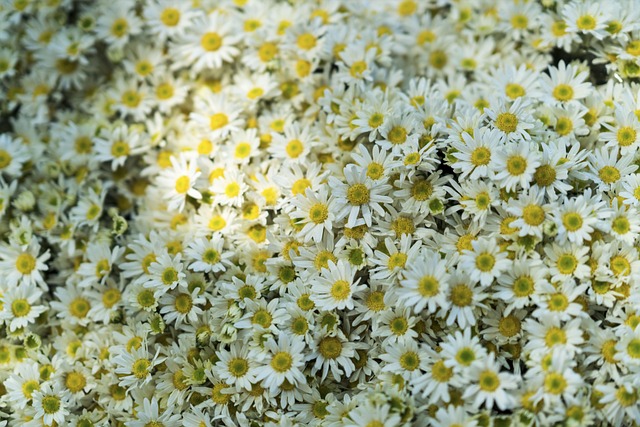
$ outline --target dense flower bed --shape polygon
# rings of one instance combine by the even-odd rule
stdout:
[[[0,236],[0,425],[21,426],[363,426],[628,426],[640,419],[640,215],[640,93],[640,10],[635,1],[343,0],[312,1],[238,0],[1,0],[0,9]]]

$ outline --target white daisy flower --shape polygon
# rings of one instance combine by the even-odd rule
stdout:
[[[512,408],[516,403],[515,396],[508,391],[518,387],[517,377],[507,372],[501,372],[498,364],[493,353],[490,353],[487,358],[478,360],[471,365],[469,371],[469,375],[472,381],[471,385],[467,386],[463,394],[463,399],[473,398],[473,404],[476,408],[483,404],[485,407],[490,408],[495,404],[499,409],[504,410]]]
[[[514,190],[518,187],[525,189],[529,188],[532,179],[536,170],[540,165],[540,156],[538,150],[533,148],[529,142],[521,141],[522,142],[509,144],[504,150],[501,150],[496,153],[496,169],[495,180],[500,181],[500,186],[504,188],[508,191]]]
[[[496,243],[493,239],[479,239],[471,242],[473,250],[465,250],[459,260],[459,267],[469,274],[470,279],[475,282],[479,282],[481,286],[486,287],[490,285],[496,277],[499,277],[502,272],[510,267],[511,263],[505,252],[500,251]]]
[[[16,287],[9,287],[2,296],[2,309],[0,312],[0,320],[6,323],[10,332],[26,327],[34,322],[39,315],[46,311],[46,306],[36,304],[40,299],[43,293],[32,284],[24,284]]]
[[[40,254],[41,247],[35,235],[26,246],[17,249],[14,245],[0,244],[0,270],[7,285],[11,287],[19,285],[37,285],[44,289],[48,288],[41,273],[50,269],[45,262],[52,256],[48,250]]]
[[[305,242],[312,240],[316,242],[321,242],[325,234],[332,235],[332,225],[334,217],[334,207],[333,198],[329,196],[326,189],[321,188],[316,192],[306,188],[305,196],[299,195],[291,202],[297,209],[291,213],[291,218],[295,219],[298,225],[303,225],[303,228],[299,231],[298,236],[304,239]]]
[[[184,209],[187,197],[198,200],[202,198],[202,194],[194,188],[196,181],[201,174],[197,167],[196,163],[193,159],[189,159],[188,155],[182,153],[177,157],[171,156],[171,168],[167,168],[162,170],[157,179],[158,186],[161,190],[164,198],[168,203],[168,209],[180,211]]]
[[[224,244],[224,240],[219,233],[215,233],[208,239],[204,238],[194,239],[185,250],[185,255],[195,260],[187,266],[190,270],[198,272],[217,272],[224,271],[233,264],[230,258],[234,255],[230,252],[223,249]]]
[[[446,266],[439,254],[428,250],[423,250],[416,262],[412,262],[404,272],[400,288],[394,288],[398,303],[406,307],[412,307],[416,314],[422,312],[425,308],[430,313],[434,313],[439,309],[447,308],[446,295],[449,285],[449,275],[447,272]]]
[[[355,268],[345,261],[341,259],[336,264],[332,261],[328,261],[328,268],[322,268],[321,273],[312,283],[310,299],[322,310],[345,309],[350,310],[354,308],[353,298],[355,294],[365,289],[366,285],[359,285],[360,278],[355,280]]]
[[[71,397],[68,391],[58,385],[45,382],[40,389],[33,392],[33,407],[35,411],[35,417],[42,420],[45,425],[50,425],[55,423],[62,425],[68,417],[71,404]]]
[[[262,381],[263,386],[274,392],[286,381],[294,386],[306,383],[306,379],[302,371],[304,364],[304,351],[305,345],[303,340],[295,336],[291,337],[285,334],[281,334],[277,341],[271,337],[264,345],[265,353],[261,354],[262,360],[260,360],[261,365],[253,370],[256,379]]]

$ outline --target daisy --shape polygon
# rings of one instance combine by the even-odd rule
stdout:
[[[41,273],[48,270],[49,268],[46,262],[51,256],[48,250],[40,255],[41,247],[36,237],[34,235],[25,247],[17,248],[13,245],[8,245],[4,244],[0,245],[0,269],[8,287],[12,287],[20,285],[37,285],[44,290],[48,288]]]
[[[404,269],[407,264],[411,265],[417,258],[423,241],[418,240],[412,244],[412,238],[407,234],[403,234],[400,239],[400,242],[394,242],[391,238],[384,239],[384,248],[387,251],[375,250],[372,262],[375,266],[372,271],[371,278],[377,280],[382,280],[391,278],[394,279],[402,276]],[[399,243],[399,248],[397,247],[397,243]]]
[[[193,25],[186,30],[183,34],[176,38],[172,48],[179,59],[176,63],[176,68],[188,66],[193,72],[197,73],[203,70],[220,68],[224,62],[231,62],[240,52],[236,45],[243,36],[233,31],[235,20],[216,12],[203,16],[199,16],[192,21]]]
[[[485,115],[490,121],[492,127],[498,131],[501,136],[501,141],[506,141],[529,140],[531,137],[528,131],[534,127],[532,117],[526,113],[529,106],[527,102],[522,100],[522,98],[519,98],[509,105],[503,100],[499,101],[495,109],[489,108],[485,109]]]
[[[600,148],[589,155],[589,164],[591,171],[588,175],[590,179],[596,183],[601,190],[608,191],[618,185],[622,177],[632,174],[638,169],[638,165],[632,164],[634,156],[618,156],[618,146],[611,149],[604,147]]]
[[[117,264],[125,251],[124,247],[115,246],[112,250],[107,244],[101,243],[90,243],[86,249],[85,255],[88,259],[80,265],[77,271],[78,275],[84,278],[77,284],[85,288],[97,284],[103,285],[111,273],[113,266]]]
[[[535,190],[532,187],[526,195],[521,195],[515,202],[510,200],[507,208],[508,212],[518,217],[509,226],[519,229],[518,233],[520,236],[533,235],[540,239],[542,238],[544,225],[546,221],[551,220],[551,215],[552,205],[544,203],[544,192]]]
[[[161,40],[172,39],[183,37],[185,33],[189,28],[191,21],[198,15],[187,3],[175,3],[170,0],[156,0],[148,3],[144,9],[144,14],[149,30]]]
[[[156,366],[164,361],[165,357],[158,357],[158,353],[153,357],[144,346],[141,347],[127,351],[122,351],[113,357],[113,363],[115,366],[115,372],[119,377],[119,385],[126,388],[134,385],[139,387],[143,386],[152,380],[152,372]]]
[[[582,71],[570,64],[566,65],[562,59],[558,64],[557,68],[552,66],[548,67],[549,75],[541,74],[541,86],[542,100],[550,104],[561,104],[579,100],[588,96],[591,89],[591,84],[587,81],[588,75],[588,71]]]
[[[542,399],[546,405],[554,404],[560,398],[567,400],[574,396],[583,383],[582,376],[573,370],[574,361],[568,360],[567,355],[560,350],[555,350],[552,354],[550,364],[546,369],[543,375],[540,375],[539,379],[533,381],[536,383],[540,383],[538,391],[533,399]]]
[[[439,254],[428,250],[423,250],[418,258],[419,262],[414,262],[410,264],[403,274],[403,279],[400,281],[401,287],[395,290],[398,303],[405,307],[412,307],[416,314],[421,312],[426,308],[429,313],[434,313],[439,309],[445,309],[447,304],[446,299],[446,295],[449,285],[449,276],[445,264],[443,263]]]
[[[605,384],[598,384],[595,388],[601,395],[599,402],[604,405],[603,409],[609,422],[615,425],[623,425],[626,416],[629,419],[636,419],[640,418],[640,409],[638,402],[640,399],[640,390],[636,387],[629,384],[603,383]]]
[[[625,110],[619,106],[616,106],[615,113],[615,120],[614,124],[604,122],[603,125],[609,132],[600,132],[600,139],[606,143],[606,147],[610,149],[617,146],[620,148],[620,154],[624,156],[635,153],[640,146],[640,122],[634,112]]]
[[[554,219],[558,228],[557,241],[562,242],[569,241],[581,246],[585,240],[589,241],[594,230],[593,226],[598,223],[599,219],[607,218],[611,214],[605,209],[605,205],[598,195],[592,195],[591,189],[587,189],[583,194],[572,199],[565,201],[554,213]]]
[[[187,265],[190,270],[198,272],[217,272],[224,271],[233,264],[230,259],[233,255],[232,253],[223,249],[224,241],[219,233],[214,233],[209,239],[203,238],[194,239],[185,250],[185,255],[195,261]]]
[[[218,358],[214,370],[219,377],[229,385],[234,387],[238,391],[243,389],[247,390],[251,390],[256,381],[255,374],[255,370],[257,366],[255,359],[250,356],[248,348],[237,343],[232,344],[229,350],[221,349],[216,352]]]
[[[603,225],[603,231],[611,234],[616,239],[629,245],[633,245],[640,231],[640,216],[638,216],[638,211],[636,207],[623,204],[620,203],[619,199],[614,199],[612,203],[612,214]]]
[[[124,424],[128,427],[144,427],[148,425],[160,425],[170,427],[178,426],[181,422],[181,414],[174,414],[171,412],[175,409],[169,405],[160,415],[160,411],[157,399],[154,397],[150,400],[144,397],[142,409],[139,404],[136,413],[136,420],[127,422]]]
[[[384,352],[378,356],[382,362],[382,372],[388,372],[399,373],[405,379],[420,382],[424,371],[427,370],[429,359],[428,355],[419,345],[415,340],[409,340],[400,344],[389,344],[384,347]]]
[[[292,163],[304,163],[312,148],[317,145],[317,137],[312,129],[308,127],[301,127],[297,122],[284,127],[284,134],[277,133],[274,135],[273,140],[268,150],[275,158],[282,159],[285,165]]]
[[[244,194],[249,188],[245,181],[243,173],[234,168],[232,169],[226,169],[223,175],[213,180],[212,184],[209,188],[214,195],[214,201],[223,206],[228,205],[234,206],[236,207],[242,205],[244,198]]]
[[[589,285],[583,284],[576,286],[573,280],[566,280],[560,285],[555,287],[548,282],[544,282],[536,288],[536,293],[532,299],[539,307],[531,313],[538,318],[557,318],[563,321],[567,321],[575,317],[581,316],[584,312],[583,307],[577,299],[584,294]]]
[[[549,273],[553,281],[563,281],[574,277],[578,279],[586,278],[590,273],[590,267],[586,264],[588,260],[589,247],[579,246],[571,242],[570,244],[562,246],[553,244],[544,248],[546,256],[545,261],[549,268]]]
[[[455,141],[452,146],[457,150],[453,155],[457,160],[453,165],[454,170],[460,174],[458,179],[463,180],[467,178],[473,180],[480,178],[493,178],[494,173],[498,170],[496,163],[500,137],[498,130],[483,127],[473,130],[473,136],[465,132],[461,133],[463,142]]]
[[[430,420],[434,427],[452,427],[456,426],[477,427],[478,421],[472,419],[463,407],[457,407],[453,405],[449,405],[446,407],[439,407],[435,415],[435,419]]]
[[[387,151],[382,149],[376,145],[373,146],[370,154],[364,144],[358,146],[359,152],[351,155],[356,164],[361,168],[367,169],[367,177],[375,181],[382,180],[386,178],[397,168],[402,164],[396,158]]]
[[[354,227],[363,223],[368,226],[372,226],[372,214],[375,210],[379,215],[384,215],[384,209],[381,204],[392,203],[392,199],[384,194],[392,187],[387,184],[378,184],[374,185],[374,181],[366,176],[366,169],[359,169],[354,165],[349,165],[344,168],[344,174],[346,183],[334,177],[329,177],[329,183],[332,189],[336,208],[336,221],[339,221],[348,216],[346,227]]]
[[[206,97],[202,96],[195,98],[195,110],[190,113],[189,117],[197,127],[208,133],[210,138],[215,141],[219,138],[223,138],[234,132],[239,132],[242,128],[244,124],[244,120],[242,116],[242,108],[234,99],[223,94],[216,94]]]
[[[9,134],[0,134],[0,174],[11,177],[20,176],[23,165],[31,158],[28,147],[18,139],[12,139]]]
[[[364,93],[365,99],[363,103],[356,112],[356,118],[351,121],[352,125],[355,126],[354,131],[359,134],[364,134],[368,133],[369,142],[373,142],[379,135],[381,130],[384,126],[391,112],[389,103],[385,96],[379,91],[368,91]],[[365,148],[362,146],[361,151]],[[363,157],[366,154],[362,153]]]
[[[366,404],[366,402],[363,406],[355,407],[348,412],[348,419],[342,420],[344,427],[357,427],[369,425],[374,426],[385,425],[391,426],[398,425],[401,421],[400,415],[396,413],[392,413],[390,405],[380,405]]]
[[[39,315],[46,311],[46,306],[34,304],[39,301],[43,293],[32,284],[24,284],[16,287],[9,287],[2,296],[2,309],[0,312],[0,320],[6,323],[10,332],[26,327],[35,322]]]
[[[199,306],[206,304],[205,298],[199,295],[199,290],[195,288],[192,292],[166,293],[160,298],[159,303],[163,307],[159,310],[167,324],[174,324],[176,328],[180,328],[183,323],[190,324],[194,322],[202,315],[203,311]]]
[[[466,388],[463,394],[463,399],[469,398],[473,398],[473,406],[478,407],[484,404],[485,407],[490,408],[495,404],[499,409],[504,410],[512,408],[516,403],[515,397],[508,390],[515,389],[519,386],[516,377],[512,374],[505,372],[501,372],[498,364],[493,353],[490,353],[487,358],[478,360],[470,365],[469,374],[472,384]]]
[[[352,359],[354,359],[356,346],[348,340],[342,332],[339,332],[335,335],[327,335],[321,334],[312,342],[311,347],[312,351],[306,355],[307,360],[315,360],[310,374],[315,375],[321,371],[321,380],[324,380],[330,371],[335,381],[340,381],[343,375],[349,377],[355,369]]]
[[[163,197],[168,203],[168,209],[180,211],[184,209],[187,197],[198,200],[202,198],[202,194],[193,187],[201,173],[197,168],[196,162],[189,159],[185,154],[181,154],[177,157],[171,156],[171,163],[172,167],[164,169],[158,176],[157,181],[159,189],[162,189]]]
[[[360,278],[354,281],[355,273],[355,269],[347,262],[343,260],[338,260],[338,262],[328,261],[328,268],[322,268],[321,273],[313,283],[311,289],[312,293],[310,298],[321,310],[346,309],[350,310],[354,308],[353,298],[355,294],[365,289],[366,285],[359,285]]]
[[[187,283],[185,279],[186,275],[183,269],[183,263],[181,262],[182,254],[178,254],[174,257],[165,252],[158,255],[157,260],[148,265],[149,273],[145,278],[144,287],[153,290],[158,297],[178,286],[186,287]]]
[[[279,336],[277,341],[272,337],[264,344],[265,352],[259,366],[253,370],[256,380],[262,381],[263,386],[274,392],[286,381],[290,384],[294,385],[306,383],[306,379],[302,371],[304,367],[304,355],[303,351],[305,346],[304,341],[297,337],[290,337],[285,334]]]
[[[510,268],[497,278],[498,284],[494,294],[495,298],[504,301],[507,305],[504,311],[504,315],[509,315],[512,310],[525,308],[531,303],[537,288],[546,283],[547,271],[540,258],[535,252],[532,258],[524,257],[514,260]]]
[[[546,354],[552,349],[559,349],[572,355],[581,350],[580,346],[584,342],[583,333],[581,327],[581,319],[576,318],[562,324],[558,318],[549,318],[543,317],[538,320],[531,319],[526,319],[523,326],[524,332],[528,334],[529,339],[524,348],[525,353],[536,354]]]
[[[28,403],[32,400],[34,392],[40,390],[41,383],[41,379],[38,362],[32,362],[26,361],[17,365],[15,371],[9,374],[8,378],[6,378],[4,384],[7,390],[7,396],[11,405],[20,410],[26,407]]]
[[[449,335],[446,341],[441,344],[442,351],[441,353],[444,358],[444,362],[445,366],[452,368],[457,372],[466,372],[471,364],[486,357],[486,350],[480,343],[480,339],[476,336],[472,337],[469,329],[465,329],[463,333],[456,331],[454,335]]]
[[[448,208],[445,212],[447,216],[460,210],[463,211],[461,217],[463,221],[470,217],[478,224],[483,225],[491,212],[491,208],[499,204],[499,193],[492,181],[475,180],[467,180],[460,184],[456,181],[450,178],[449,182],[449,186],[443,188],[459,203]]]
[[[567,191],[571,190],[572,186],[565,182],[568,176],[568,171],[574,164],[567,159],[566,146],[563,140],[557,141],[551,141],[547,144],[542,144],[542,154],[540,160],[540,164],[536,169],[533,175],[532,190],[540,190],[550,198],[550,200],[555,200],[557,197],[556,191],[565,195]],[[576,142],[570,151],[576,151],[580,150],[580,146]]]
[[[581,33],[591,35],[600,41],[609,35],[606,30],[608,17],[606,12],[598,2],[571,2],[564,5],[561,11],[562,16],[567,25],[566,30],[570,33]]]
[[[45,382],[39,390],[34,391],[33,396],[33,407],[35,410],[35,417],[42,420],[47,426],[55,423],[63,425],[69,414],[69,410],[71,405],[71,397],[68,391],[61,388],[60,386]]]
[[[474,326],[477,320],[474,314],[476,307],[484,307],[483,301],[488,295],[480,291],[480,289],[475,289],[478,283],[470,280],[467,274],[463,273],[461,269],[450,275],[450,284],[447,296],[447,300],[448,304],[439,311],[439,315],[446,319],[446,325],[452,325],[455,321],[461,329],[468,325]]]
[[[144,144],[143,136],[132,128],[125,125],[121,125],[111,129],[102,129],[100,137],[95,139],[95,147],[96,151],[95,160],[102,162],[111,162],[111,169],[115,171],[118,167],[122,167],[130,156],[140,154],[147,149]]]
[[[498,247],[495,241],[488,239],[479,239],[472,242],[473,250],[465,250],[459,260],[459,267],[469,274],[470,279],[475,282],[479,282],[483,288],[490,285],[496,277],[500,276],[501,272],[509,268],[512,262],[507,259],[507,254],[504,252],[500,252]]]
[[[501,150],[496,153],[496,170],[495,179],[499,182],[501,187],[509,191],[515,190],[518,186],[524,189],[528,188],[536,170],[540,165],[539,154],[537,150],[532,148],[528,142],[520,141],[522,142],[510,144],[505,150]]]
[[[322,241],[324,234],[332,235],[332,224],[334,217],[333,198],[328,195],[327,190],[321,187],[317,193],[307,188],[305,196],[299,195],[293,201],[293,205],[297,208],[290,216],[296,220],[298,225],[303,225],[303,229],[299,231],[298,236],[304,239],[305,242],[312,240],[316,242]]]

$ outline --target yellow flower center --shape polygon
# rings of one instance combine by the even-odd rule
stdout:
[[[65,379],[65,386],[70,392],[75,393],[82,391],[86,385],[87,381],[85,377],[82,373],[75,371],[71,371],[73,372],[68,373]]]
[[[216,113],[210,116],[210,129],[213,131],[220,129],[228,124],[229,120],[227,115],[223,113]]]
[[[473,297],[473,292],[467,285],[463,284],[459,284],[452,287],[451,289],[449,298],[453,305],[460,307],[464,307],[468,306],[472,303]]]
[[[558,101],[565,102],[573,99],[574,94],[574,90],[570,85],[566,84],[558,84],[553,90],[553,97],[557,99]]]
[[[617,141],[620,146],[627,147],[631,145],[636,142],[637,137],[637,133],[635,129],[630,127],[621,127],[617,132]]]
[[[181,15],[180,11],[176,8],[168,7],[163,10],[161,14],[160,18],[163,24],[169,27],[175,27],[179,22]]]
[[[103,293],[102,300],[103,304],[107,309],[111,308],[120,301],[121,297],[121,293],[118,289],[114,288],[109,288]]]
[[[483,272],[490,272],[493,268],[495,264],[495,257],[491,253],[486,252],[478,254],[475,261],[476,268]]]
[[[610,166],[604,166],[599,170],[598,174],[600,178],[604,183],[609,184],[615,183],[619,180],[621,176],[619,171],[616,167]]]
[[[150,361],[144,358],[140,358],[133,362],[132,369],[131,368],[132,373],[135,377],[139,379],[143,379],[147,377],[151,365]]]
[[[283,351],[275,353],[270,364],[274,371],[281,373],[287,372],[291,368],[293,364],[293,358],[290,353]]]
[[[36,265],[36,261],[35,257],[28,253],[22,253],[16,258],[15,266],[19,273],[23,275],[27,275],[31,273],[35,269]]]
[[[519,155],[514,155],[507,159],[506,167],[509,174],[513,176],[517,176],[522,175],[526,171],[527,165],[527,159]]]
[[[512,315],[507,316],[502,318],[499,322],[498,327],[500,334],[508,338],[512,337],[520,333],[521,329],[521,321],[516,316]]]
[[[433,364],[431,372],[432,378],[437,381],[443,383],[448,381],[453,375],[453,369],[446,366],[443,360],[439,360]]]
[[[481,372],[479,376],[479,381],[478,379],[480,389],[486,392],[492,392],[496,390],[500,385],[500,380],[497,374],[493,371],[489,370],[484,370],[486,371]]]
[[[498,129],[507,134],[511,133],[516,131],[518,123],[518,119],[516,115],[508,112],[504,112],[499,114],[496,118],[495,124]]]
[[[419,368],[420,362],[420,358],[417,353],[412,351],[408,351],[400,356],[399,361],[400,366],[405,370],[409,371],[413,371]]]
[[[4,169],[5,168],[11,163],[12,159],[12,157],[6,150],[0,149],[0,169]]]
[[[319,353],[326,359],[335,359],[339,357],[342,352],[342,344],[340,340],[336,337],[325,337],[320,341],[319,346]]]
[[[335,300],[339,301],[343,301],[349,298],[351,294],[351,286],[348,281],[342,280],[338,280],[333,283],[330,291],[331,295]]]
[[[570,212],[563,215],[562,220],[563,225],[568,232],[574,232],[580,229],[583,225],[583,221],[582,217],[579,213],[575,212]]]
[[[297,139],[293,139],[287,143],[285,150],[287,154],[290,158],[297,158],[302,154],[304,150],[304,146],[302,142],[301,141]]]
[[[91,306],[88,300],[82,297],[77,297],[71,301],[69,305],[69,311],[71,315],[77,318],[85,318],[89,311]]]
[[[213,52],[218,50],[222,45],[222,37],[218,33],[214,32],[206,32],[201,38],[201,45],[204,50],[208,52]]]
[[[525,95],[525,91],[524,87],[519,84],[513,83],[508,83],[505,88],[505,93],[510,99],[514,100]]]
[[[347,191],[347,199],[351,205],[360,205],[367,204],[370,199],[370,194],[369,190],[365,184],[357,183],[350,186]]]
[[[549,393],[558,395],[563,393],[567,386],[567,381],[560,373],[554,372],[546,374],[544,382],[545,391]]]
[[[47,395],[42,398],[41,405],[42,403],[42,408],[45,414],[56,414],[59,410],[61,405],[61,401],[59,397],[54,395]]]
[[[474,166],[483,166],[489,164],[491,157],[491,152],[488,148],[484,147],[477,147],[471,154],[470,158],[471,162]]]

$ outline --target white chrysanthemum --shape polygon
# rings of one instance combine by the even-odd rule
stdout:
[[[303,350],[305,346],[304,341],[297,337],[289,337],[285,334],[281,334],[278,338],[277,342],[271,337],[264,345],[266,352],[261,355],[261,365],[253,370],[256,379],[261,381],[264,387],[274,391],[285,381],[295,386],[297,384],[304,384],[306,381],[305,377],[301,370],[304,365],[303,355]]]
[[[197,168],[197,164],[193,159],[189,159],[187,155],[181,154],[177,158],[172,156],[171,161],[172,167],[164,169],[159,175],[157,180],[159,189],[162,193],[164,198],[168,203],[168,209],[173,210],[182,211],[185,205],[187,196],[197,200],[202,198],[201,193],[193,187],[201,173]]]
[[[344,309],[353,309],[354,305],[353,298],[354,294],[365,289],[365,285],[359,283],[360,279],[355,279],[355,268],[343,260],[338,260],[338,262],[328,261],[328,268],[323,268],[320,275],[313,281],[311,298],[316,305],[323,310]]]
[[[427,250],[422,252],[416,261],[411,263],[403,274],[403,280],[401,280],[401,286],[395,290],[398,299],[398,303],[408,307],[412,307],[415,313],[420,313],[426,308],[428,312],[433,313],[440,308],[445,308],[447,304],[446,299],[446,294],[449,284],[448,280],[449,276],[444,263],[439,254]]]

